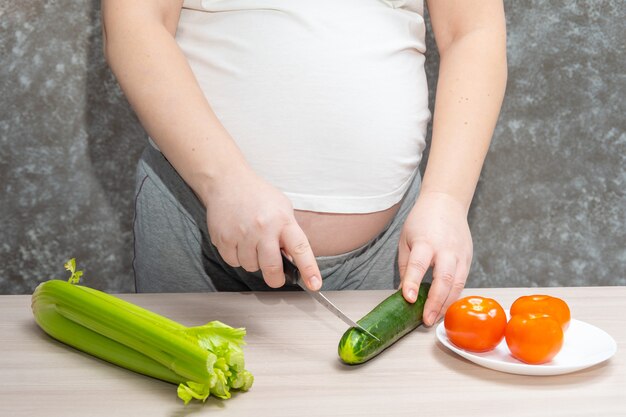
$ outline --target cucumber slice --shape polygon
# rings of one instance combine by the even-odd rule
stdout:
[[[380,339],[379,342],[357,328],[351,327],[345,332],[339,343],[338,350],[339,356],[343,362],[352,365],[366,362],[379,354],[398,340],[421,324],[424,305],[430,288],[430,283],[421,283],[416,302],[412,304],[406,301],[403,296],[401,290],[399,290],[384,300],[365,316],[357,321],[360,325]]]

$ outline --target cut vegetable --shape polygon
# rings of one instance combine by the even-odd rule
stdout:
[[[405,300],[400,289],[383,301],[369,313],[361,319],[356,322],[381,340],[379,342],[356,328],[352,327],[345,332],[339,343],[338,352],[342,361],[348,364],[358,364],[368,361],[379,354],[398,340],[421,324],[424,305],[430,288],[430,283],[421,283],[416,302],[412,304]]]
[[[75,264],[70,261],[65,266],[72,274],[69,282],[54,280],[41,283],[32,295],[32,307],[36,322],[48,334],[59,341],[104,360],[133,371],[179,385],[178,395],[186,404],[193,398],[204,401],[211,395],[224,399],[231,398],[230,389],[248,390],[253,382],[253,377],[244,367],[244,359],[242,347],[246,329],[233,328],[218,321],[214,321],[202,326],[188,328],[176,322],[108,294],[76,284],[82,275],[82,271],[75,272]]]

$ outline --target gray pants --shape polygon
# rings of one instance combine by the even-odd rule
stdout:
[[[233,268],[222,259],[215,246],[211,243],[206,224],[206,210],[193,192],[159,151],[148,145],[140,160],[137,169],[134,229],[134,265],[136,292],[262,291],[271,289],[263,280],[260,272],[250,273],[241,268]],[[403,199],[399,211],[382,233],[363,247],[340,255],[316,257],[323,279],[323,290],[359,289],[391,289],[399,286],[399,274],[397,264],[398,241],[403,224],[418,195],[421,178],[417,175]],[[282,290],[294,290],[292,286],[284,286]]]

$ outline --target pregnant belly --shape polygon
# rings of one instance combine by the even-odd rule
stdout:
[[[361,247],[379,235],[389,223],[397,212],[399,203],[385,210],[371,213],[359,214],[325,213],[295,210],[295,218],[307,236],[315,256],[330,256],[345,253]]]

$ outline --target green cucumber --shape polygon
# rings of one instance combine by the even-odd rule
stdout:
[[[423,310],[431,283],[421,283],[416,302],[412,304],[405,300],[400,289],[384,300],[365,316],[357,321],[358,324],[378,338],[378,341],[357,328],[351,327],[344,334],[339,343],[338,350],[339,356],[343,362],[351,365],[363,363],[371,359],[393,344],[399,339],[417,327],[422,323]]]

